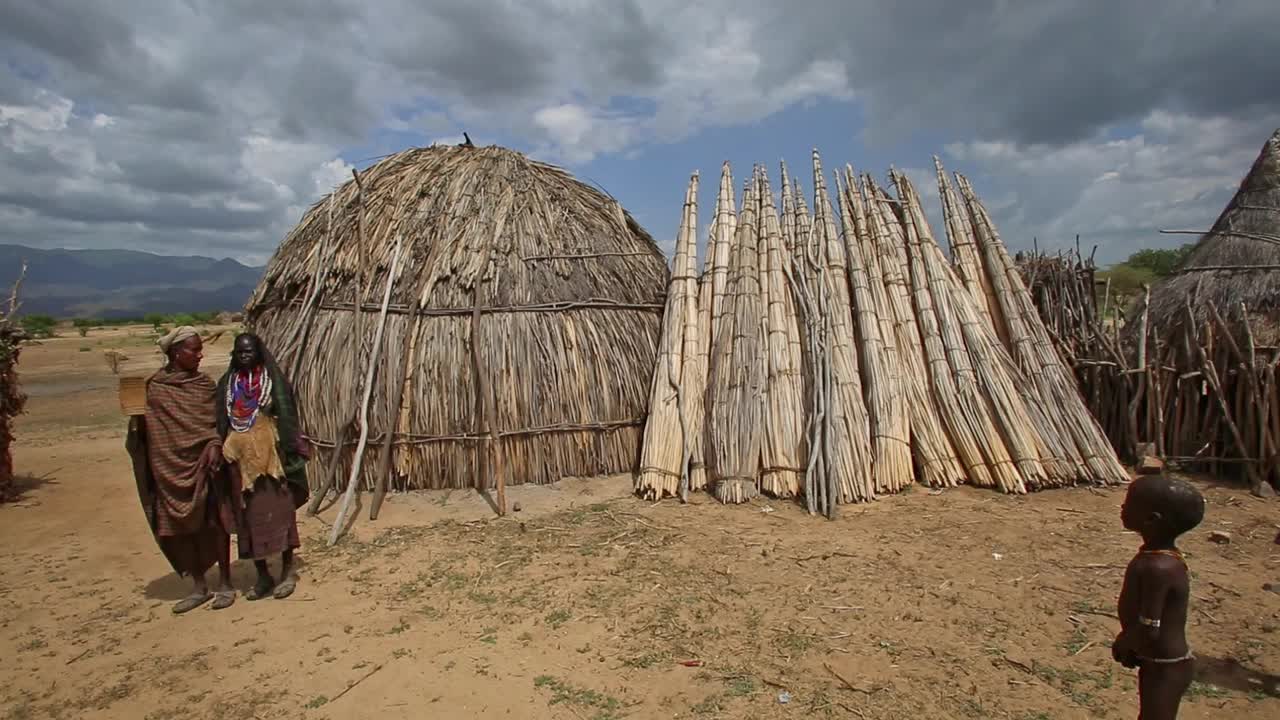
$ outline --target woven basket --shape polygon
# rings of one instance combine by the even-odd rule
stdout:
[[[146,415],[146,379],[142,377],[119,377],[119,397],[121,408],[124,414],[132,416]]]

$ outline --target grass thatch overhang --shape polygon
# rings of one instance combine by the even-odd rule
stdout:
[[[1197,324],[1202,326],[1210,320],[1210,303],[1223,314],[1238,317],[1241,303],[1246,307],[1258,343],[1273,346],[1280,344],[1280,177],[1280,128],[1266,142],[1236,193],[1208,232],[1202,235],[1177,272],[1151,290],[1149,324],[1164,331],[1183,323],[1186,303],[1190,302]],[[1131,320],[1141,315],[1143,299],[1139,298],[1126,314]],[[1125,329],[1131,342],[1136,333],[1138,323],[1131,321]]]
[[[650,236],[614,199],[557,168],[505,148],[464,145],[410,149],[380,160],[309,209],[280,245],[246,307],[246,324],[263,337],[295,384],[304,429],[318,447],[309,482],[318,488],[335,477],[340,488],[351,469],[368,362],[376,362],[360,482],[367,489],[389,477],[394,489],[493,487],[494,479],[486,464],[493,431],[509,482],[550,483],[566,476],[588,476],[631,471],[637,462],[669,273],[665,256]],[[397,246],[402,247],[398,273],[391,273]],[[385,323],[379,347],[374,346],[380,322]]]

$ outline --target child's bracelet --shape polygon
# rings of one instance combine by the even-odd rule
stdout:
[[[1149,627],[1158,629],[1161,625],[1160,619],[1150,619],[1140,616],[1139,616],[1138,620],[1140,624],[1144,625]]]

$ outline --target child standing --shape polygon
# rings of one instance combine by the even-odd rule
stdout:
[[[1175,544],[1176,538],[1198,525],[1204,518],[1205,501],[1196,488],[1185,481],[1159,476],[1144,476],[1130,485],[1121,510],[1121,519],[1125,528],[1142,536],[1143,544],[1126,569],[1118,604],[1121,629],[1112,646],[1113,658],[1126,667],[1139,667],[1140,720],[1175,720],[1182,697],[1192,681],[1194,657],[1187,643],[1185,629],[1190,591],[1188,570],[1182,555]]]

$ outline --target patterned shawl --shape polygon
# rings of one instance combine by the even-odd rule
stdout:
[[[210,477],[196,472],[200,457],[211,444],[220,445],[215,412],[215,384],[206,374],[165,368],[152,375],[147,382],[146,442],[149,467],[156,490],[156,530],[159,535],[184,534],[198,531],[205,525],[210,491]]]

